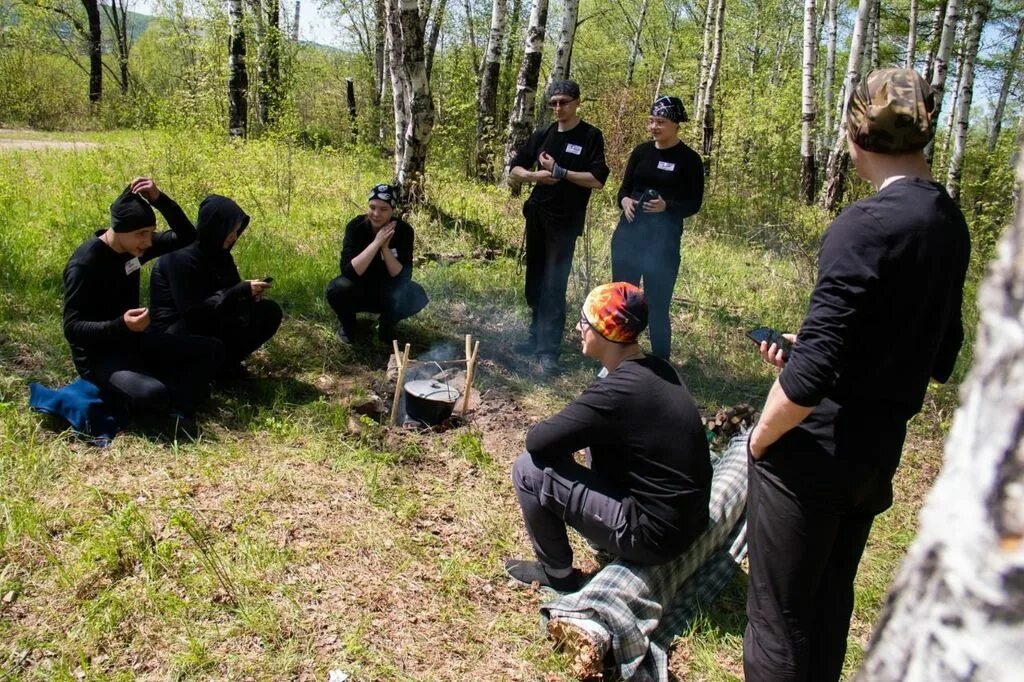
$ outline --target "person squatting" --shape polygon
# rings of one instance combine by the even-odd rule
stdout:
[[[780,371],[749,441],[747,517],[750,564],[744,655],[746,680],[826,682],[840,678],[853,602],[853,581],[875,516],[889,507],[908,420],[921,409],[928,380],[948,381],[963,340],[961,303],[971,244],[965,218],[943,187],[933,181],[922,150],[935,134],[935,96],[927,82],[910,69],[872,71],[848,97],[848,149],[856,170],[876,191],[838,214],[822,237],[817,279],[803,323],[787,344],[761,342],[761,358]],[[601,377],[558,413],[534,425],[512,470],[512,485],[536,559],[506,559],[504,569],[514,580],[568,593],[582,587],[566,529],[575,528],[594,549],[636,564],[659,565],[681,556],[706,527],[712,474],[704,425],[686,385],[669,361],[671,338],[669,306],[678,273],[684,221],[700,209],[704,192],[702,159],[678,137],[687,115],[679,98],[658,96],[647,120],[651,140],[632,149],[617,196],[621,213],[611,241],[612,281],[589,292],[575,325],[582,354],[601,363]],[[242,279],[230,251],[250,226],[250,217],[230,198],[211,194],[201,202],[196,226],[150,178],[135,178],[110,206],[110,225],[79,245],[65,267],[63,328],[77,372],[130,414],[155,414],[190,423],[214,381],[228,385],[245,375],[244,360],[276,334],[283,316],[268,279]],[[531,314],[527,339],[516,348],[535,359],[544,375],[557,371],[565,327],[567,283],[577,239],[583,231],[591,191],[603,187],[609,175],[602,132],[579,117],[580,89],[573,81],[556,81],[547,97],[555,121],[537,128],[511,161],[510,176],[535,185],[525,203],[525,298]],[[350,219],[343,232],[338,275],[327,284],[326,299],[338,320],[336,339],[345,344],[358,343],[357,312],[377,313],[379,339],[392,340],[397,323],[420,312],[429,303],[425,289],[413,280],[414,229],[396,213],[398,188],[381,183],[369,191],[366,213]],[[154,258],[149,308],[140,307],[140,268]],[[640,335],[649,328],[652,354],[640,350]],[[155,208],[170,229],[158,233]]]

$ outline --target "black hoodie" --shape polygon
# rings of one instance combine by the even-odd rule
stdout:
[[[200,205],[197,223],[197,238],[193,245],[160,258],[152,272],[150,286],[150,306],[151,326],[156,331],[164,331],[183,318],[190,328],[197,330],[212,328],[223,314],[251,300],[251,286],[241,279],[229,249],[222,248],[224,241],[237,224],[241,224],[240,234],[248,225],[250,218],[232,199],[217,195],[209,195]]]

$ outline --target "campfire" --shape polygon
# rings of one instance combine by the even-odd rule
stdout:
[[[458,359],[417,360],[409,358],[410,344],[406,345],[401,351],[397,341],[393,341],[393,353],[388,362],[387,380],[395,379],[389,423],[393,426],[415,426],[431,428],[448,428],[464,421],[472,399],[472,389],[479,350],[479,341],[475,341],[468,333],[465,338],[465,358]]]

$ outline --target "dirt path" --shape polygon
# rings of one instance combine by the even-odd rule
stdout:
[[[20,130],[0,128],[0,151],[15,150],[60,149],[68,149],[75,150],[97,148],[98,144],[90,142],[69,140],[57,140],[48,138],[39,133],[28,130]]]

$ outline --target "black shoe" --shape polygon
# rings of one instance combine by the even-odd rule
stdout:
[[[558,358],[554,355],[545,353],[538,356],[539,366],[539,372],[541,376],[549,377],[558,373],[560,369]]]
[[[239,362],[234,364],[230,364],[224,367],[218,374],[214,382],[220,386],[225,386],[229,387],[237,384],[249,378],[250,374],[246,366],[243,363]]]
[[[531,586],[536,584],[540,587],[546,587],[560,593],[570,593],[578,591],[582,585],[581,575],[579,571],[575,569],[566,577],[555,577],[548,574],[540,562],[525,560],[509,559],[504,561],[504,569],[508,575],[516,581],[526,586]]]

